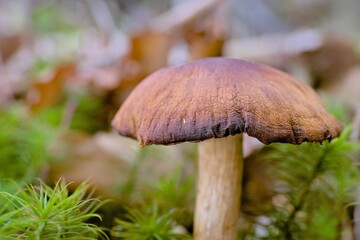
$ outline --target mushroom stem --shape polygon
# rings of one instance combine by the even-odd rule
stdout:
[[[196,240],[232,240],[236,239],[237,231],[237,225],[240,207],[241,186],[243,167],[242,142],[242,133],[238,135],[215,139],[210,139],[203,142],[199,143],[199,170],[195,216],[195,225],[194,236]]]

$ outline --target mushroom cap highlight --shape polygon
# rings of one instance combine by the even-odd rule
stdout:
[[[325,109],[315,91],[304,83],[283,72],[267,66],[237,59],[225,58],[206,58],[181,65],[165,68],[157,71],[146,78],[136,87],[123,104],[113,119],[112,124],[119,134],[137,139],[141,146],[155,144],[169,145],[187,141],[196,142],[212,138],[220,138],[241,133],[245,133],[258,139],[265,144],[276,142],[299,144],[306,141],[313,142],[320,142],[337,137],[342,130],[342,125],[331,115]]]

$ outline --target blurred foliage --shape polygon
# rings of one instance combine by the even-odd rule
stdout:
[[[0,238],[5,240],[18,239],[48,240],[67,239],[89,239],[108,239],[102,230],[95,225],[86,222],[93,218],[100,218],[100,216],[94,212],[105,203],[87,194],[90,186],[86,183],[82,183],[74,192],[70,194],[67,188],[68,186],[62,181],[60,181],[52,188],[41,182],[39,185],[28,185],[23,188],[19,188],[16,194],[12,194],[5,192],[0,192],[0,197],[5,203],[0,209]]]
[[[49,59],[45,59],[39,58],[33,64],[31,68],[29,71],[30,78],[32,78],[35,76],[37,76],[44,72],[45,72],[50,69],[54,67],[54,63],[50,60]]]
[[[331,114],[335,116],[335,118],[341,122],[342,124],[347,125],[351,124],[352,119],[351,108],[346,104],[342,101],[335,99],[331,96],[324,94],[323,93],[322,98],[321,98],[326,108]]]
[[[103,97],[94,94],[83,92],[78,92],[76,93],[70,93],[62,99],[55,106],[46,109],[39,113],[39,117],[50,124],[55,127],[65,127],[75,131],[81,131],[89,133],[94,133],[101,130],[107,130],[109,126],[105,100]],[[69,125],[67,126],[61,126],[64,125]]]
[[[32,15],[32,24],[36,32],[45,34],[51,32],[72,33],[78,28],[75,24],[71,23],[62,15],[57,6],[56,2],[50,2],[50,1],[45,4],[38,6],[35,10]]]
[[[74,98],[77,106],[76,107],[73,118],[71,122],[70,128],[74,130],[79,130],[91,133],[93,133],[100,130],[104,130],[109,128],[108,122],[108,118],[106,108],[106,104],[101,96],[99,96],[88,94],[77,94]]]
[[[24,108],[17,106],[11,106],[1,109],[0,110],[0,124],[3,128],[0,132],[0,163],[1,167],[0,176],[0,182],[4,179],[11,179],[17,182],[22,182],[27,183],[31,181],[40,174],[41,168],[43,165],[47,163],[50,157],[49,148],[54,138],[56,132],[48,123],[33,117],[29,117]]]
[[[126,205],[127,204],[131,202],[135,202],[142,201],[144,197],[143,193],[139,188],[138,183],[139,185],[139,171],[144,161],[147,157],[152,156],[156,158],[161,152],[160,150],[156,148],[151,147],[149,148],[144,148],[142,149],[137,153],[133,163],[132,164],[130,169],[126,174],[126,180],[123,182],[119,183],[117,187],[119,194],[121,197],[121,202]],[[140,196],[135,194],[140,191]]]

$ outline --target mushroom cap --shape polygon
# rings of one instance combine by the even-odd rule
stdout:
[[[342,129],[342,125],[331,115],[326,111],[315,91],[307,85],[285,73],[267,66],[237,59],[223,58],[206,58],[178,66],[170,67],[159,70],[149,76],[138,85],[123,104],[112,121],[113,127],[122,135],[137,139],[141,145],[161,144],[166,145],[189,141],[196,142],[212,138],[220,138],[241,133],[245,133],[258,139],[265,144],[276,142],[299,144],[305,141],[320,142],[337,137]]]

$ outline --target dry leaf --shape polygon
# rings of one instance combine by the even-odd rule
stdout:
[[[18,50],[21,45],[22,41],[24,37],[22,34],[10,34],[12,35],[0,36],[0,55],[1,59],[5,62]]]
[[[65,82],[67,78],[75,73],[75,68],[74,64],[70,63],[71,64],[64,64],[59,66],[55,69],[54,74],[50,77],[42,81],[38,80],[31,88],[28,93],[27,100],[27,104],[31,112],[36,112],[40,110],[50,106],[58,100],[62,93]]]
[[[171,46],[171,36],[165,33],[146,31],[140,33],[134,34],[131,38],[131,44],[132,46],[129,55],[130,59],[137,61],[140,65],[143,73],[146,75],[158,69],[167,65],[167,59],[169,50]]]
[[[356,52],[352,44],[348,39],[331,35],[332,36],[325,36],[322,44],[319,48],[304,52],[303,56],[305,60],[305,63],[309,70],[312,76],[315,80],[314,87],[319,88],[329,89],[335,86],[338,82],[342,80],[343,75],[347,73],[355,64],[359,62]]]

